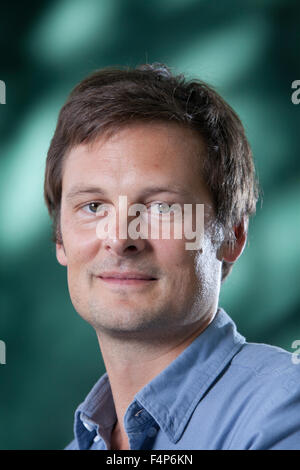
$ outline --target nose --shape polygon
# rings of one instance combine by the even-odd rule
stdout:
[[[105,250],[110,252],[118,256],[129,256],[134,255],[142,251],[143,251],[145,243],[143,239],[132,240],[128,238],[126,239],[121,239],[117,237],[113,239],[108,237],[104,242],[104,246]]]
[[[104,250],[118,256],[131,256],[136,255],[146,249],[147,240],[141,237],[135,238],[130,238],[130,232],[128,229],[130,222],[137,216],[124,216],[124,211],[120,218],[117,210],[114,218],[110,218],[110,229],[102,242],[102,246]]]

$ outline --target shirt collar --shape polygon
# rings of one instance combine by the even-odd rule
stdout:
[[[117,419],[113,398],[109,381],[108,374],[105,372],[93,387],[83,402],[78,407],[75,412],[74,433],[80,449],[85,449],[89,447],[96,435],[96,431],[100,433],[107,445],[110,438],[111,430]]]
[[[133,401],[127,409],[124,420],[130,420],[129,414],[138,407],[132,405],[140,405],[150,414],[174,444],[179,440],[194,410],[209,388],[233,357],[242,347],[245,342],[245,338],[237,332],[236,325],[223,309],[219,308],[213,320],[203,332],[172,362],[159,374],[136,394]],[[111,430],[117,418],[107,372],[105,373],[94,386],[84,401],[76,410],[74,429],[79,448],[87,448],[90,443],[98,430],[108,446]],[[95,432],[91,433],[94,428]]]
[[[166,368],[141,390],[135,396],[141,405],[150,413],[172,442],[176,443],[180,438],[191,416],[197,405],[209,388],[245,342],[245,338],[237,332],[236,325],[224,310],[219,308],[217,314],[207,328]]]

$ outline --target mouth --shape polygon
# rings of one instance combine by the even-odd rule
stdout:
[[[157,279],[149,275],[142,273],[135,273],[132,272],[128,273],[105,273],[97,277],[102,281],[108,284],[123,286],[128,286],[133,285],[131,286],[146,285],[152,283],[157,280]]]
[[[110,284],[127,285],[143,285],[151,282],[155,280],[156,279],[128,279],[108,278],[104,278],[100,277],[101,280],[105,282]]]

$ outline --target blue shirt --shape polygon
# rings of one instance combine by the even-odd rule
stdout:
[[[223,309],[219,308],[215,317],[206,329],[169,365],[137,393],[125,412],[124,423],[131,449],[176,450],[211,449],[300,449],[300,364],[293,363],[292,354],[278,347],[262,344],[248,343],[242,335],[237,332],[236,325]],[[75,438],[65,449],[110,450],[110,435],[117,418],[107,373],[105,373],[94,386],[84,401],[76,410],[74,428]]]

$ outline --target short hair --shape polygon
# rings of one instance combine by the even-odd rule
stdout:
[[[244,217],[248,218],[255,213],[258,196],[258,183],[256,179],[252,153],[242,124],[237,114],[221,96],[208,84],[197,79],[187,80],[183,74],[174,75],[166,65],[159,63],[139,65],[135,68],[110,67],[98,70],[81,81],[71,92],[59,115],[56,129],[47,154],[44,187],[44,196],[49,213],[53,220],[52,241],[62,243],[60,224],[60,212],[62,188],[62,174],[64,158],[73,147],[82,143],[92,143],[104,132],[114,132],[130,123],[141,122],[174,122],[195,130],[204,141],[207,151],[204,157],[202,173],[214,201],[216,218],[230,238],[234,237],[232,228],[240,223]],[[230,272],[233,264],[223,260],[222,267],[222,282]]]

